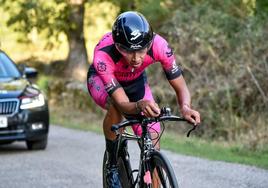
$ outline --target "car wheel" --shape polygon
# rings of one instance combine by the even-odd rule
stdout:
[[[41,140],[35,140],[33,141],[27,140],[26,143],[28,150],[42,150],[46,149],[47,143],[47,137]]]

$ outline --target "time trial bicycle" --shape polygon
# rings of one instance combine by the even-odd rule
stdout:
[[[154,118],[148,118],[144,116],[134,117],[130,119],[125,120],[118,124],[113,125],[111,129],[116,134],[116,138],[118,141],[116,152],[117,164],[119,172],[120,181],[123,188],[156,188],[154,187],[161,188],[159,187],[168,188],[178,188],[178,184],[176,176],[172,167],[168,159],[163,153],[159,151],[154,148],[153,140],[149,132],[149,128],[148,124],[159,122],[161,122],[161,131],[158,135],[155,144],[159,141],[165,129],[165,125],[164,122],[171,121],[186,121],[184,118],[177,116],[171,114],[170,108],[165,107],[161,109],[161,116]],[[138,143],[140,151],[140,156],[139,165],[138,169],[132,169],[131,166],[130,156],[128,150],[128,140],[134,140]],[[139,123],[142,128],[142,132],[141,137],[127,132],[125,128]],[[103,161],[103,187],[106,188],[107,186],[107,182],[106,178],[107,172],[108,161],[107,157],[108,155],[105,151]],[[194,126],[187,132],[187,137],[189,137],[191,132],[196,128],[196,125],[191,124]]]

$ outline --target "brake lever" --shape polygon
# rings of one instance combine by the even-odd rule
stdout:
[[[192,129],[189,130],[187,134],[187,137],[189,137],[192,131],[194,131],[196,129],[197,125],[193,125]]]

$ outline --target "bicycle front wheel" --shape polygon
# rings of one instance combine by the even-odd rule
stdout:
[[[125,145],[122,147],[121,147],[117,161],[117,164],[119,173],[120,181],[122,188],[130,188],[132,187],[134,182],[132,172],[131,165],[129,159],[129,155],[127,149],[126,142]],[[108,188],[107,177],[107,168],[109,164],[108,163],[108,155],[107,151],[105,151],[103,159],[103,188]]]
[[[177,188],[179,187],[178,184],[174,171],[169,161],[163,154],[158,151],[154,151],[151,155],[150,164],[150,168],[151,180],[152,187],[156,187],[161,188],[161,187],[166,188]]]
[[[103,188],[108,188],[107,182],[106,177],[107,179],[107,173],[108,159],[108,154],[106,150],[104,153],[103,161],[102,172],[103,184]]]

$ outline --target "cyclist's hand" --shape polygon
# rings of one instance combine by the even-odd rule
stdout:
[[[159,116],[161,111],[158,105],[158,104],[153,101],[147,100],[141,100],[137,102],[138,107],[141,111],[142,112],[143,112],[146,117],[157,117]]]
[[[181,112],[184,118],[188,121],[194,124],[195,125],[196,125],[200,124],[201,120],[199,112],[190,108],[188,105],[184,105],[181,110]]]

